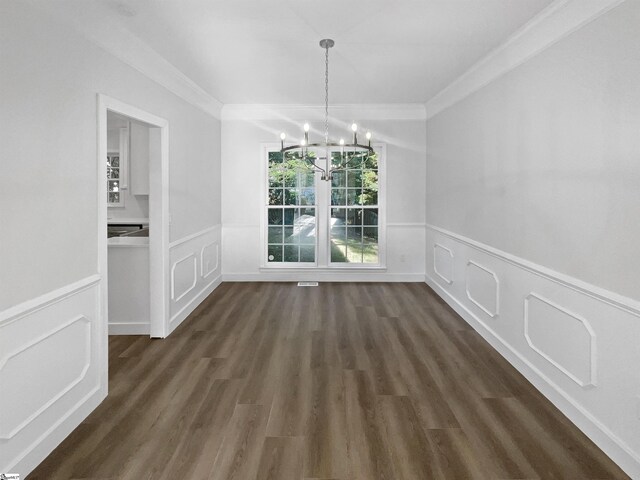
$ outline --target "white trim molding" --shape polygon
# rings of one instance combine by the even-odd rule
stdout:
[[[454,255],[452,251],[448,248],[438,243],[434,243],[433,248],[433,259],[434,273],[440,277],[444,281],[449,285],[453,284],[453,263]],[[437,269],[437,261],[436,252],[438,248],[448,253],[450,260],[449,268],[450,272],[448,277]]]
[[[189,254],[173,263],[171,270],[171,298],[174,302],[178,302],[188,294],[196,286],[198,274],[197,273],[197,264],[196,255],[190,252]],[[178,265],[190,259],[194,260],[193,261],[193,280],[191,285],[178,295],[176,293],[176,274],[175,272]]]
[[[524,334],[527,342],[531,349],[541,356],[567,376],[582,388],[592,387],[596,387],[597,357],[596,335],[589,322],[576,313],[572,312],[550,300],[536,293],[532,292],[524,299]],[[588,379],[584,380],[579,378],[556,360],[548,353],[534,343],[530,335],[529,327],[531,321],[529,303],[532,297],[582,324],[590,337],[589,348],[589,370],[590,374]]]
[[[225,104],[222,109],[221,120],[274,120],[319,121],[324,119],[325,107],[321,105],[295,105],[247,104]],[[339,119],[346,119],[357,118],[361,120],[426,120],[426,114],[425,105],[420,103],[409,103],[405,104],[353,104],[331,105],[330,121],[341,121]]]
[[[467,264],[465,283],[465,289],[467,298],[485,313],[492,318],[496,318],[499,314],[500,306],[500,282],[498,276],[491,270],[470,259]],[[495,307],[494,312],[490,310],[476,299],[472,295],[469,288],[469,267],[472,266],[484,271],[493,277],[495,284]]]
[[[561,40],[580,28],[622,3],[625,0],[556,0],[511,36],[508,40],[479,61],[444,89],[426,102],[426,119],[429,119],[462,100]]]
[[[215,232],[216,230],[221,228],[221,224],[217,224],[194,233],[183,237],[177,240],[170,243],[168,248],[174,248],[184,243],[186,243],[201,236],[205,235],[211,232]]]
[[[150,336],[160,338],[166,337],[169,323],[169,270],[168,265],[169,249],[169,124],[167,120],[145,111],[139,108],[103,94],[97,94],[98,131],[97,136],[98,143],[97,158],[98,172],[102,171],[104,158],[107,151],[107,111],[112,111],[150,125],[150,145],[154,145],[149,166],[150,183],[149,220],[153,227],[149,239],[150,303]],[[106,185],[101,176],[98,176],[97,197],[97,214],[98,272],[104,277],[101,292],[102,317],[108,319],[108,307],[107,302],[108,294],[107,241],[106,228],[107,224]],[[105,341],[108,334],[106,322],[104,328]],[[105,366],[104,376],[106,381],[107,371]]]
[[[169,332],[173,331],[222,281],[221,273],[220,248],[222,236],[222,227],[219,223],[200,231],[186,236],[170,244],[170,262],[171,266],[170,273],[171,282],[170,289],[170,309]],[[182,292],[177,292],[177,268],[180,263],[193,261],[193,270],[189,269],[189,275],[193,274],[193,279],[189,288]],[[206,255],[210,249],[214,249],[214,255]]]
[[[412,283],[425,281],[425,276],[422,274],[400,273],[389,273],[382,269],[353,269],[337,271],[333,269],[314,270],[304,269],[265,269],[258,273],[242,273],[224,272],[222,276],[222,281],[229,282],[292,282],[307,281],[330,282],[401,282]]]
[[[640,337],[640,312],[637,301],[608,291],[460,235],[432,225],[427,225],[425,238],[427,253],[437,244],[455,253],[452,267],[458,276],[473,262],[492,274],[501,287],[496,299],[499,303],[499,315],[490,318],[485,310],[478,309],[478,303],[489,305],[491,290],[482,288],[483,296],[474,296],[474,288],[469,289],[468,282],[443,283],[434,269],[434,256],[426,255],[425,281],[439,295],[491,345],[517,369],[566,416],[633,478],[640,478],[640,431],[637,427],[639,388],[635,381],[640,355],[636,339]]]
[[[139,38],[132,33],[120,22],[115,21],[96,8],[92,13],[73,18],[65,16],[58,12],[55,6],[55,2],[43,2],[33,1],[29,2],[36,7],[44,10],[50,15],[71,28],[84,38],[136,70],[149,79],[165,88],[190,104],[219,119],[221,114],[222,103],[211,95]]]
[[[100,275],[95,274],[55,290],[7,309],[0,312],[0,327],[19,319],[24,316],[31,314],[38,310],[43,309],[74,295],[99,283],[101,279]]]
[[[543,278],[551,280],[563,286],[592,297],[627,312],[640,318],[640,302],[635,300],[593,285],[573,277],[561,273],[537,264],[482,243],[433,225],[427,224],[427,229],[436,232],[466,245],[477,249],[487,254],[500,259],[537,275]]]
[[[203,245],[200,251],[200,273],[201,277],[205,279],[212,275],[219,267],[219,261],[220,245],[218,241],[214,241]],[[205,250],[212,247],[215,247],[215,266],[212,267],[208,267],[205,274]]]
[[[0,312],[0,383],[4,391],[12,393],[1,398],[0,409],[11,416],[0,428],[0,471],[16,472],[26,477],[107,395],[107,385],[105,378],[107,354],[105,319],[100,315],[100,302],[101,276],[95,274]]]

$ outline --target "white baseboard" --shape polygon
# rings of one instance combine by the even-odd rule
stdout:
[[[71,410],[61,418],[48,430],[41,435],[14,465],[6,469],[6,472],[19,473],[23,479],[31,472],[86,418],[95,410],[106,397],[106,392],[99,388],[96,389],[77,403],[74,409]]]
[[[576,279],[558,275],[542,266],[536,265],[459,235],[429,226],[427,230],[427,250],[426,283],[510,363],[632,478],[640,478],[640,429],[637,409],[640,391],[637,382],[637,366],[640,362],[640,348],[628,338],[640,339],[640,323],[635,301],[586,284]],[[437,271],[447,271],[449,283],[438,277]],[[451,254],[440,255],[441,247]]]
[[[108,335],[150,335],[150,324],[146,322],[141,322],[139,323],[108,323]]]
[[[399,282],[422,283],[426,280],[424,274],[398,274],[372,271],[368,272],[349,272],[345,271],[331,272],[308,272],[286,271],[275,271],[271,272],[251,273],[223,273],[222,278],[224,282],[288,282],[309,281],[332,282]]]
[[[169,333],[173,331],[187,318],[189,314],[193,312],[197,306],[205,300],[222,282],[222,275],[221,274],[206,286],[195,296],[180,310],[171,318],[170,322]]]

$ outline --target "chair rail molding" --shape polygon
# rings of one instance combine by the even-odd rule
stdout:
[[[107,395],[107,379],[103,373],[107,371],[107,352],[106,319],[101,316],[100,291],[104,279],[97,273],[0,312],[0,383],[5,394],[0,400],[0,410],[9,415],[0,427],[0,471],[16,472],[25,476],[51,452]]]
[[[636,381],[640,354],[637,341],[640,336],[640,309],[637,301],[608,291],[460,235],[432,225],[426,225],[426,251],[438,249],[440,260],[451,258],[455,279],[462,277],[467,268],[467,282],[446,283],[440,280],[436,255],[426,255],[425,279],[428,285],[580,429],[633,478],[640,478],[640,431],[637,427],[640,387]],[[491,283],[496,284],[496,312],[488,308],[493,301]],[[469,284],[469,268],[474,268],[475,284]],[[455,252],[452,259],[447,251]]]
[[[220,255],[222,232],[222,225],[216,224],[172,242],[169,247],[170,253],[170,267],[171,289],[169,331],[173,331],[222,281]],[[183,291],[178,291],[181,280],[180,275],[189,277],[181,278],[185,282]],[[180,267],[184,264],[185,268]]]

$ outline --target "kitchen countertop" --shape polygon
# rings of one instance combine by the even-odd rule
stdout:
[[[149,222],[149,218],[107,218],[107,224],[133,224],[135,225],[140,224],[148,227]]]
[[[143,237],[121,236],[119,237],[112,237],[107,240],[108,247],[149,247],[149,237]]]

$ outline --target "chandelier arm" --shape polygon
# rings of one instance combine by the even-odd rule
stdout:
[[[367,145],[357,144],[341,144],[334,142],[330,142],[324,143],[311,143],[307,145],[305,144],[304,148],[321,147],[321,148],[328,147],[343,147],[347,148],[350,147],[357,148],[357,151],[365,152],[374,153],[373,147]],[[298,144],[282,148],[280,152],[286,152],[290,151],[299,150],[303,148],[303,146]]]
[[[317,170],[319,172],[326,174],[326,170],[319,166],[313,161],[312,160],[308,160]]]

